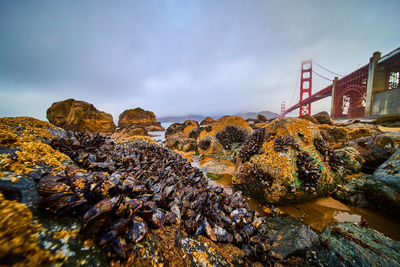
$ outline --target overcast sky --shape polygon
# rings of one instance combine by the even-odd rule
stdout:
[[[322,65],[340,74],[351,72],[361,65],[367,64],[374,51],[380,51],[385,54],[400,46],[399,12],[400,1],[318,1],[257,1],[253,0],[233,1],[190,1],[102,1],[40,0],[30,1],[0,0],[0,116],[20,116],[25,115],[45,119],[46,110],[53,102],[71,98],[93,103],[98,109],[111,113],[115,121],[124,109],[139,107],[154,111],[157,116],[195,114],[208,115],[267,110],[279,113],[281,100],[286,100],[288,106],[296,101],[299,89],[299,72],[301,60],[312,58]],[[313,112],[329,109],[330,99],[312,105]],[[314,92],[320,89],[318,83],[315,78]]]

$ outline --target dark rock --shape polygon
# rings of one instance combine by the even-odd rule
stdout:
[[[344,184],[338,187],[338,190],[335,192],[334,197],[349,204],[356,206],[382,210],[396,215],[400,214],[400,200],[398,196],[400,195],[400,153],[399,151],[395,153],[374,172],[373,176],[366,175],[356,179],[350,179]]]
[[[268,121],[268,118],[265,116],[261,114],[258,114],[256,119],[258,119],[256,120],[260,122],[264,122]]]
[[[321,124],[324,124],[333,125],[334,123],[333,119],[330,116],[328,112],[325,111],[321,112],[320,112],[312,116]]]
[[[307,254],[307,265],[316,266],[399,266],[400,258],[400,242],[393,240],[374,230],[366,227],[363,227],[353,223],[338,223],[325,228],[320,236],[320,242],[313,247]]]
[[[360,154],[363,160],[362,167],[362,171],[366,173],[371,174],[396,151],[397,151],[400,143],[400,133],[383,133],[373,136],[365,137],[350,141],[344,144],[344,147],[349,146],[354,147]]]
[[[287,216],[278,216],[270,217],[262,227],[265,227],[266,233],[270,237],[269,241],[271,245],[271,250],[285,258],[292,255],[301,255],[305,253],[316,242],[318,238],[317,234],[308,226],[297,220],[291,217]]]
[[[400,115],[389,115],[391,116],[387,116],[380,118],[379,118],[373,121],[373,124],[378,125],[384,126],[387,127],[400,127]]]

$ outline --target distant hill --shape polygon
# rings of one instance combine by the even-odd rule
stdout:
[[[187,120],[194,120],[198,122],[200,122],[207,116],[196,114],[188,114],[190,115],[180,116],[171,116],[157,117],[157,121],[164,123],[172,122],[174,123],[179,122],[177,123],[182,123]],[[271,119],[275,118],[279,116],[279,114],[268,111],[262,111],[258,113],[256,112],[247,112],[234,114],[234,116],[240,116],[244,118],[245,119],[252,118],[256,118],[258,114],[261,114],[265,116],[269,119]],[[225,114],[221,115],[215,116],[209,116],[215,119],[224,116]]]
[[[245,119],[251,118],[256,119],[257,115],[260,114],[261,114],[267,117],[267,119],[273,119],[279,116],[279,114],[273,112],[267,111],[263,111],[259,112],[249,112],[233,114],[236,116],[240,116],[244,118]]]
[[[194,120],[198,122],[202,121],[206,116],[195,114],[188,114],[190,115],[180,116],[171,116],[159,117],[158,116],[157,121],[164,123],[170,122],[177,123],[182,123],[187,120]]]

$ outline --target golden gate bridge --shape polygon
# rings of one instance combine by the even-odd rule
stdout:
[[[375,117],[394,114],[400,114],[400,51],[400,47],[381,57],[381,52],[375,52],[370,59],[368,63],[360,67],[351,73],[346,75],[341,75],[324,67],[315,61],[311,60],[302,61],[300,73],[300,81],[298,102],[287,109],[285,100],[281,102],[281,115],[283,116],[299,108],[299,116],[306,115],[311,115],[311,103],[315,102],[324,98],[331,96],[331,102],[330,113],[333,118],[352,118]],[[312,95],[313,81],[315,86],[315,81],[317,79],[320,90]]]

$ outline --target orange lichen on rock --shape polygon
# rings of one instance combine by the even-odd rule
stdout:
[[[0,165],[1,169],[7,169],[19,174],[28,173],[32,172],[38,163],[42,163],[53,167],[60,166],[62,162],[69,159],[69,157],[62,153],[54,149],[41,141],[50,141],[55,136],[49,131],[52,130],[56,131],[58,129],[49,123],[28,117],[19,117],[17,118],[0,118],[0,139],[2,143],[1,146],[18,149],[13,155],[9,154],[4,154],[0,155],[1,160]],[[6,140],[10,141],[12,136],[12,142],[6,142]]]
[[[210,117],[207,117],[201,121],[200,125],[209,125],[215,122],[215,121],[214,119]]]
[[[118,122],[118,127],[124,128],[122,127],[137,126],[144,127],[149,131],[162,131],[165,129],[161,126],[161,122],[157,122],[155,114],[151,111],[143,110],[142,108],[138,107],[139,108],[125,110],[125,111],[120,114]]]
[[[318,127],[310,121],[296,118],[280,118],[271,122],[263,129],[257,131],[265,130],[265,135],[262,139],[258,152],[251,154],[245,159],[240,159],[236,167],[235,175],[232,182],[235,188],[242,190],[247,194],[253,196],[261,202],[272,203],[295,202],[311,198],[324,193],[335,185],[335,175],[331,170],[329,163],[325,157],[316,147],[315,140],[322,140]],[[311,189],[304,189],[302,180],[299,176],[300,169],[299,164],[304,156],[309,158],[305,161],[310,163],[319,178],[313,177],[313,184]],[[256,136],[253,134],[243,146],[241,150],[253,150],[253,147],[247,147]],[[246,151],[240,151],[239,153],[246,156]],[[306,178],[309,170],[304,170]]]
[[[183,123],[183,128],[182,137],[185,138],[189,138],[189,135],[191,131],[199,127],[199,125],[196,121],[190,120],[188,120]]]
[[[65,243],[68,243],[69,239],[72,238],[76,238],[79,232],[79,230],[61,230],[61,231],[54,233],[54,238],[58,240],[64,240]]]
[[[235,129],[236,132],[243,135],[240,139],[244,139],[254,131],[247,122],[246,120],[239,116],[225,116],[218,119],[215,122],[208,126],[211,130],[205,130],[201,132],[197,140],[198,150],[203,155],[216,157],[227,158],[232,154],[231,147],[225,145],[221,143],[221,139],[218,139],[217,135],[228,129]],[[245,140],[234,140],[234,138],[231,140],[232,144],[237,143],[241,143]],[[207,146],[204,146],[205,141],[208,142]]]
[[[50,266],[54,264],[58,257],[49,252],[42,250],[38,245],[38,232],[41,226],[33,223],[33,215],[27,206],[16,201],[5,200],[1,192],[0,195],[0,261],[3,264],[7,264],[8,262],[14,266]],[[16,258],[20,261],[15,262]]]

